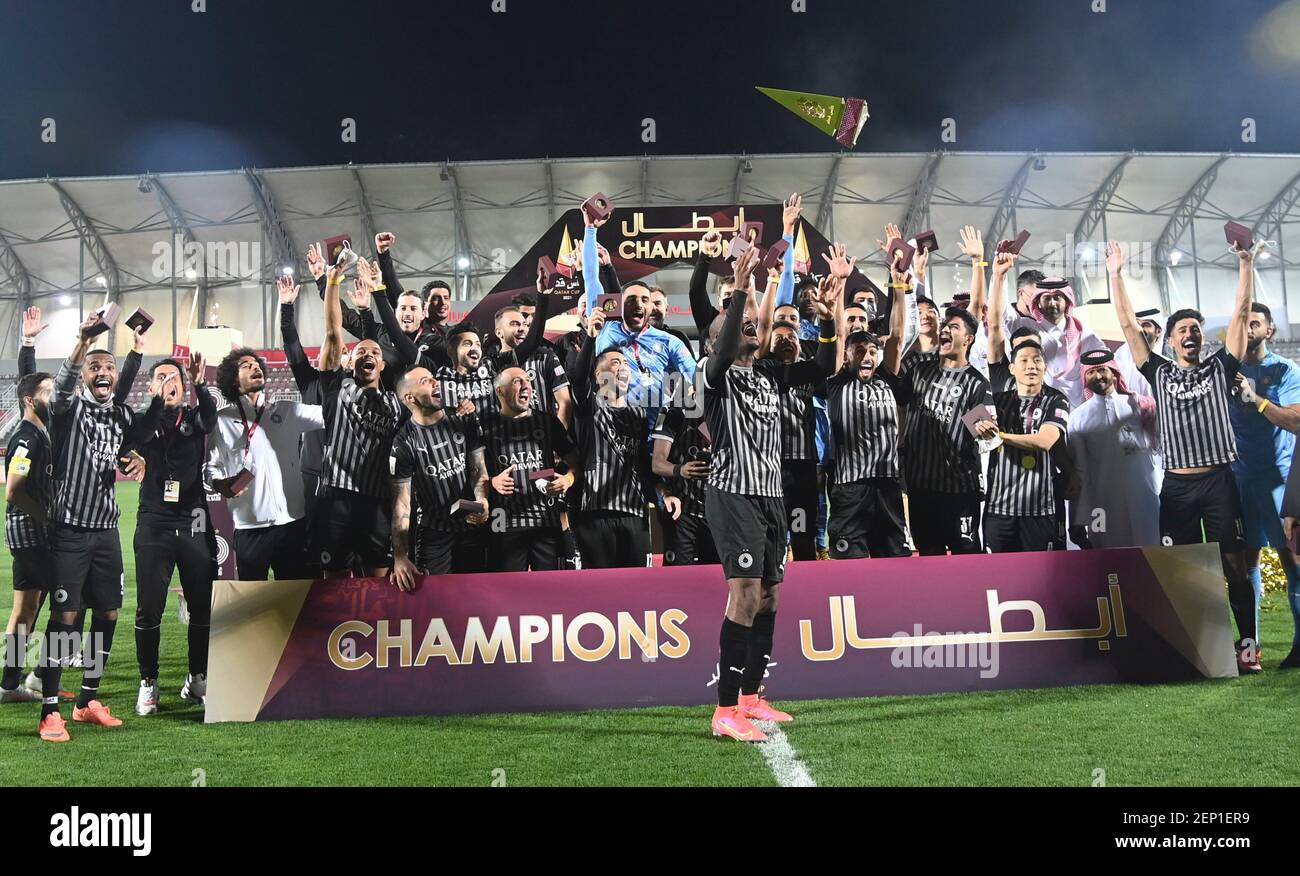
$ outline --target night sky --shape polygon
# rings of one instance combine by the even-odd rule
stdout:
[[[791,0],[721,3],[506,0],[506,13],[493,13],[491,0],[447,2],[269,2],[206,0],[207,12],[191,12],[191,0],[0,0],[5,49],[0,57],[0,179],[324,164],[654,154],[834,152],[838,144],[753,90],[758,85],[864,97],[872,114],[856,148],[861,152],[956,150],[1150,150],[1300,152],[1300,57],[1300,23],[1300,4],[1260,0],[1107,0],[1105,13],[1093,12],[1094,0],[977,0],[967,3],[806,0],[807,13],[791,13]],[[339,142],[343,117],[357,119],[357,143]],[[957,122],[957,142],[941,143],[940,124],[948,116]],[[57,143],[41,143],[41,119],[57,122]],[[1241,142],[1242,118],[1257,122],[1257,143]],[[656,121],[657,142],[642,142],[642,118]]]

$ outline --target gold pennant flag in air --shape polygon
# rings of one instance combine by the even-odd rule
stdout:
[[[837,140],[845,148],[853,148],[863,127],[869,116],[866,101],[859,98],[824,95],[756,86],[758,90]]]

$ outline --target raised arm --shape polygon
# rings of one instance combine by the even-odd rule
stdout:
[[[897,375],[901,366],[902,354],[905,347],[904,338],[909,302],[915,311],[915,305],[912,292],[906,288],[895,288],[891,297],[890,332],[883,351],[883,364],[892,374]],[[893,284],[905,284],[903,278],[896,272],[892,272]]]
[[[702,238],[688,289],[689,301],[693,317],[697,330],[702,336],[706,336],[719,311],[710,300],[708,292],[709,266],[711,259],[717,255],[721,247],[720,233],[716,231],[708,231]]]
[[[1253,299],[1254,275],[1254,253],[1250,250],[1238,250],[1239,268],[1239,280],[1234,308],[1225,335],[1225,350],[1239,361],[1245,356],[1247,348],[1247,326],[1250,316]]]
[[[515,350],[517,360],[522,367],[537,349],[544,338],[545,325],[550,316],[552,296],[548,294],[543,294],[538,296],[537,304],[532,321],[524,338]]]
[[[79,327],[78,341],[56,375],[51,410],[52,414],[61,414],[71,407],[81,375],[81,367],[95,334],[93,330],[103,322],[102,315],[93,311]]]
[[[782,268],[777,289],[776,307],[793,303],[794,281],[794,231],[801,213],[802,201],[799,193],[793,193],[790,199],[783,204],[783,239],[788,245],[784,255]]]
[[[140,328],[133,333],[133,349],[127,354],[120,372],[114,395],[114,400],[119,403],[125,403],[129,395],[142,363],[143,332]]]
[[[197,411],[195,421],[196,428],[204,434],[211,434],[216,427],[217,417],[217,409],[215,400],[205,383],[205,363],[203,355],[196,351],[192,355],[189,365],[189,373],[197,398]]]
[[[986,282],[984,268],[988,265],[984,260],[984,246],[980,231],[973,226],[968,225],[960,229],[961,251],[971,259],[972,278],[971,283],[971,296],[967,307],[968,311],[978,322],[982,321],[986,294]],[[991,313],[995,312],[990,308]]]
[[[419,351],[415,344],[401,329],[383,283],[381,266],[362,258],[358,260],[357,275],[357,289],[369,295],[368,306],[382,324],[392,346],[397,352],[400,365],[410,367],[418,363]]]
[[[48,327],[48,323],[42,323],[40,307],[31,306],[24,311],[22,320],[21,343],[18,354],[18,374],[20,378],[36,372],[35,338]]]
[[[1114,302],[1120,327],[1127,342],[1136,368],[1140,370],[1145,366],[1150,356],[1150,351],[1131,302],[1122,275],[1125,258],[1122,248],[1117,241],[1109,241],[1106,246],[1106,260]]]
[[[1001,362],[1005,356],[1005,332],[1003,320],[999,316],[1002,312],[1006,291],[1005,284],[1018,256],[1010,252],[1002,252],[995,255],[991,292],[988,309],[991,317],[988,321],[988,346],[987,361],[991,364]]]
[[[586,312],[588,316],[595,308],[596,300],[604,291],[600,276],[599,254],[597,248],[597,230],[606,220],[593,221],[585,212],[581,210],[584,221],[584,235],[582,251],[582,272],[584,287],[586,294]]]
[[[344,258],[341,254],[339,263],[329,268],[326,275],[326,289],[324,302],[325,334],[319,357],[319,369],[324,372],[331,372],[338,368],[341,362],[344,345],[342,337],[342,314],[340,296],[340,289],[344,274]]]
[[[569,373],[569,388],[574,404],[580,406],[586,403],[590,396],[596,345],[595,340],[604,324],[605,316],[602,311],[596,310],[589,316],[586,330],[589,340],[583,344],[573,368]]]
[[[405,293],[396,273],[391,253],[391,247],[395,240],[395,235],[390,232],[380,232],[375,235],[374,242],[377,262],[380,270],[382,284],[387,293],[387,298],[391,308],[396,309],[398,299]]]
[[[319,378],[319,372],[309,361],[301,344],[297,330],[294,309],[300,287],[294,283],[291,277],[283,276],[277,281],[277,288],[280,304],[280,327],[286,356],[300,393],[305,395]]]
[[[751,248],[736,258],[734,269],[735,289],[722,327],[712,353],[707,359],[705,377],[708,386],[718,387],[738,355],[745,310],[749,295],[748,287],[750,273],[757,262],[757,249]]]

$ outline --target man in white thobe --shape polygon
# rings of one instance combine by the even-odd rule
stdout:
[[[1153,462],[1154,432],[1154,401],[1131,393],[1109,350],[1094,350],[1080,356],[1087,401],[1071,411],[1068,421],[1069,447],[1082,482],[1082,493],[1071,509],[1071,537],[1079,546],[1103,548],[1160,544],[1159,515],[1159,488]]]

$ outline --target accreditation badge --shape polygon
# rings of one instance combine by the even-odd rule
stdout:
[[[180,495],[180,484],[178,480],[164,480],[163,497],[163,501],[175,503],[179,501]]]

